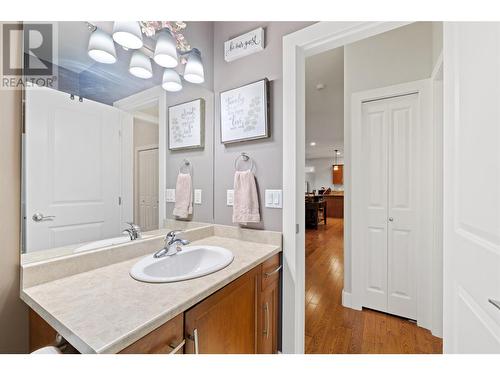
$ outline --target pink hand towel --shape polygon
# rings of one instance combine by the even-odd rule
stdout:
[[[233,214],[233,222],[245,224],[251,222],[253,223],[260,222],[259,205],[255,177],[251,170],[245,171],[236,171],[234,177],[234,191]]]
[[[172,214],[180,218],[187,218],[191,214],[193,210],[192,201],[192,179],[190,174],[183,173],[179,173],[177,178],[175,194],[175,206]]]

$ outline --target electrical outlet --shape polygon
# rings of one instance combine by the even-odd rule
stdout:
[[[166,189],[166,202],[173,203],[175,202],[175,189]]]
[[[234,202],[234,190],[232,189],[228,189],[227,192],[227,206],[233,206]]]
[[[194,203],[197,204],[201,204],[202,202],[202,190],[200,189],[195,189],[194,192]]]

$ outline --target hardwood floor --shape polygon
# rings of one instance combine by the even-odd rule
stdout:
[[[328,225],[320,225],[318,229],[306,230],[306,265],[305,350],[307,354],[319,353],[396,354],[433,354],[442,353],[442,340],[431,335],[429,331],[419,327],[406,319],[367,309],[360,311],[344,308],[341,303],[341,295],[343,287],[343,219],[328,218]]]

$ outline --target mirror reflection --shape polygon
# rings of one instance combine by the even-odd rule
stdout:
[[[25,88],[25,105],[23,149],[23,262],[96,249],[162,234],[169,230],[213,222],[213,111],[214,99],[211,77],[203,59],[203,23],[142,22],[54,22],[58,43],[57,61],[40,61],[52,65],[57,78],[53,87],[30,86]],[[25,54],[24,59],[33,58]]]

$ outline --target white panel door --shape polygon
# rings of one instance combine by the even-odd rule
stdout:
[[[405,317],[416,319],[417,308],[416,299],[416,273],[417,267],[415,254],[417,237],[416,228],[416,173],[417,169],[416,148],[418,125],[418,94],[413,94],[363,103],[362,109],[363,153],[363,162],[365,187],[365,205],[366,209],[364,241],[364,289],[363,306]]]
[[[364,231],[364,291],[363,306],[383,311],[387,310],[387,250],[388,186],[388,132],[388,113],[386,103],[382,101],[375,101],[362,104],[363,156],[363,162],[365,174],[364,178],[365,184],[365,200],[364,204],[366,208]]]
[[[144,231],[146,231],[158,229],[158,203],[159,198],[158,193],[158,151],[157,147],[152,149],[142,150],[138,152],[138,191],[137,195],[138,199],[139,219],[139,224]]]
[[[26,251],[33,251],[116,236],[121,233],[119,197],[120,193],[120,167],[119,110],[109,106],[87,100],[82,102],[70,99],[69,94],[46,88],[26,88],[26,163],[25,167],[26,187]],[[38,221],[33,219],[33,215],[38,213],[49,218]]]
[[[496,307],[493,301],[500,301],[500,23],[445,23],[444,34],[444,90],[445,94],[444,113],[444,318],[444,353],[500,353],[500,306]]]
[[[416,276],[417,267],[416,246],[418,237],[417,228],[417,188],[418,182],[416,176],[418,159],[416,154],[419,127],[418,110],[418,94],[413,94],[385,100],[388,112],[388,134],[389,138],[388,167],[389,173],[388,196],[388,294],[387,311],[393,314],[413,319],[417,319],[417,299]]]

